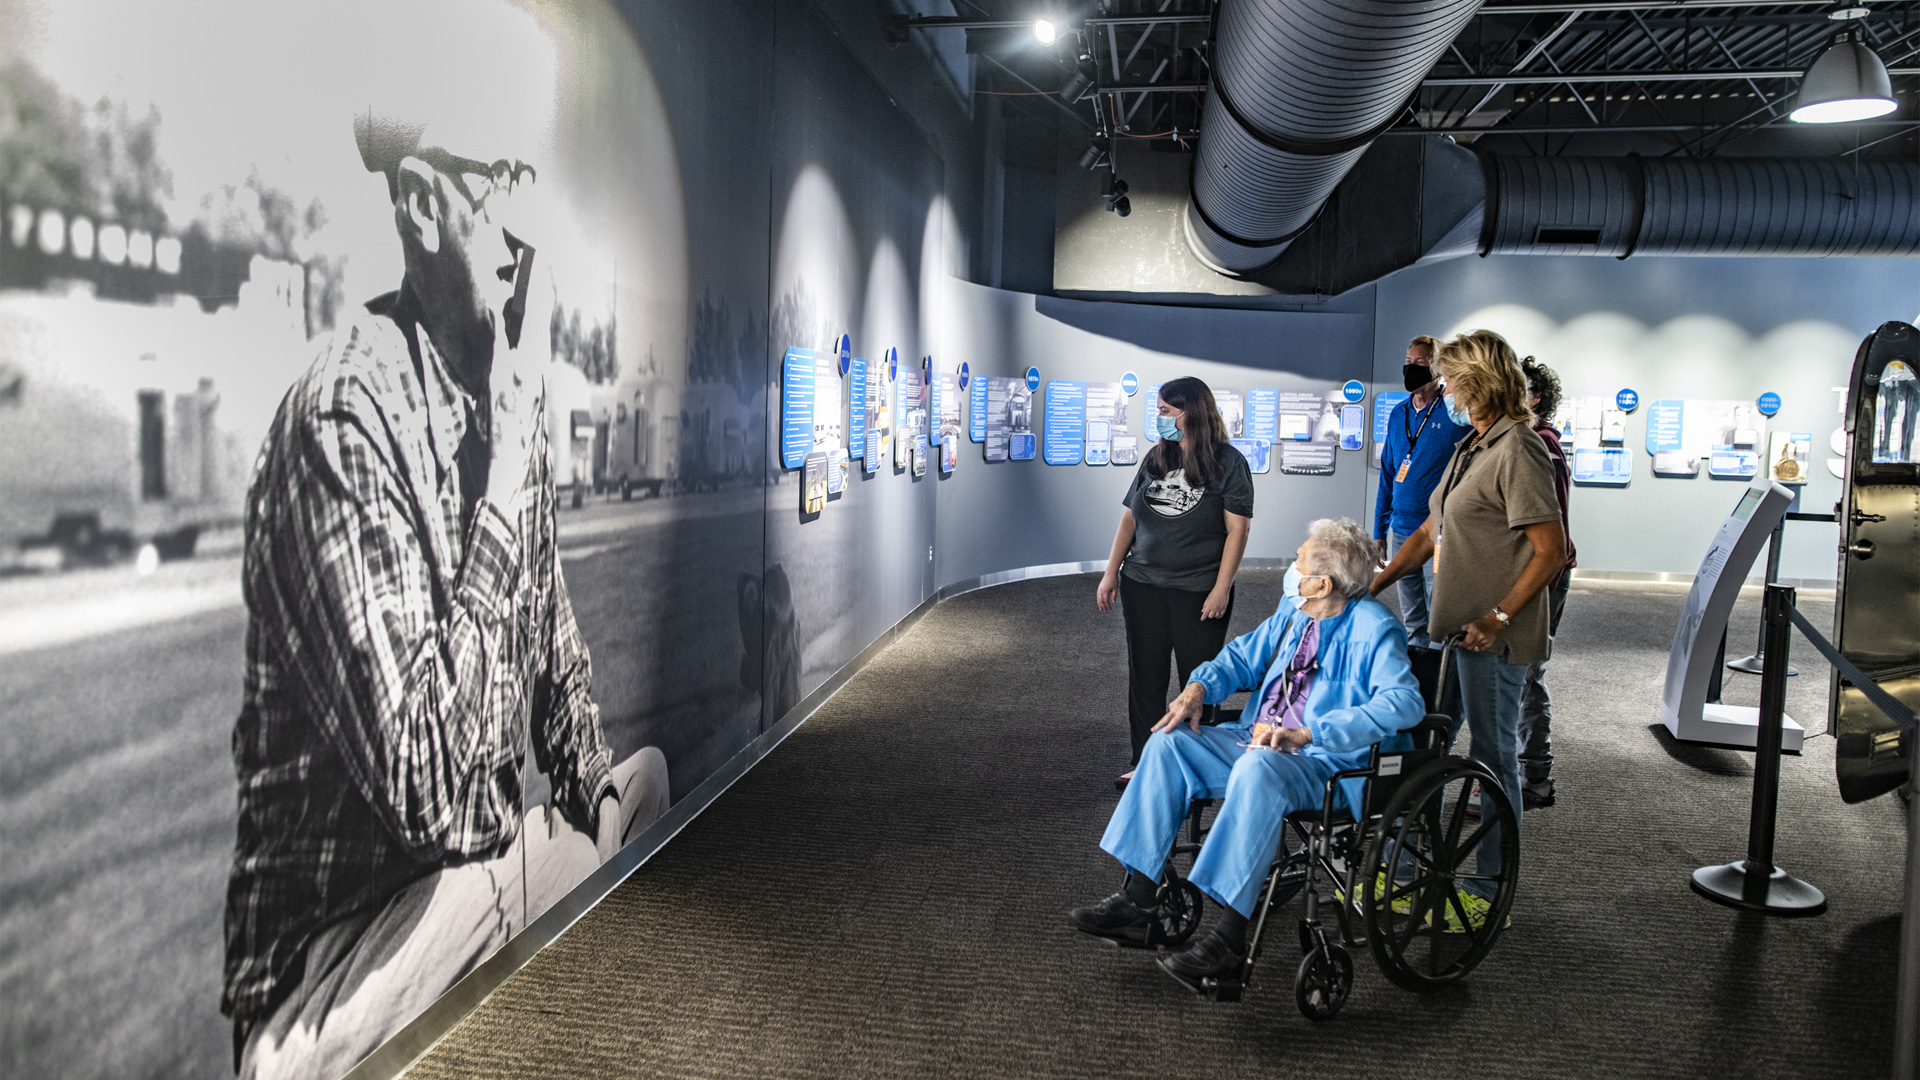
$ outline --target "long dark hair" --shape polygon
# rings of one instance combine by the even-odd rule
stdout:
[[[1197,488],[1206,488],[1225,478],[1220,453],[1227,443],[1228,435],[1212,391],[1201,379],[1181,376],[1160,386],[1160,400],[1182,412],[1186,419],[1179,443],[1161,439],[1146,456],[1144,466],[1150,478],[1161,479],[1176,468],[1183,469],[1187,484]]]

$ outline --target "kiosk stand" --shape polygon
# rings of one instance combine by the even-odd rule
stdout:
[[[1745,578],[1762,546],[1779,525],[1794,496],[1788,488],[1763,477],[1749,485],[1709,546],[1690,591],[1672,642],[1662,705],[1662,721],[1676,739],[1746,748],[1755,747],[1762,710],[1719,703],[1718,687],[1728,618]],[[1798,753],[1805,735],[1802,726],[1783,714],[1777,748]]]

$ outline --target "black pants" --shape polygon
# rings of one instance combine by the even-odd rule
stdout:
[[[1201,610],[1208,593],[1165,588],[1139,582],[1121,574],[1120,591],[1127,636],[1129,677],[1129,716],[1132,745],[1132,763],[1136,765],[1153,726],[1166,714],[1170,655],[1177,664],[1179,683],[1183,689],[1195,667],[1214,658],[1225,645],[1234,597],[1230,591],[1227,613],[1220,619],[1202,620]]]

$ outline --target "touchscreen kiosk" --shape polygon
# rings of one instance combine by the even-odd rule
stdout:
[[[1763,478],[1748,486],[1708,547],[1690,591],[1671,645],[1662,709],[1662,721],[1676,739],[1742,747],[1755,747],[1759,709],[1707,701],[1709,683],[1720,658],[1719,651],[1730,613],[1752,564],[1793,500],[1792,489]],[[1805,730],[1789,717],[1783,717],[1782,750],[1798,752]]]

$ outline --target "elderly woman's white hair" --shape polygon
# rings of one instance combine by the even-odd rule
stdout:
[[[1308,527],[1308,541],[1317,547],[1313,571],[1328,576],[1333,582],[1333,595],[1350,598],[1366,594],[1375,575],[1376,562],[1372,545],[1365,531],[1353,520],[1346,518],[1323,518],[1311,522]]]

